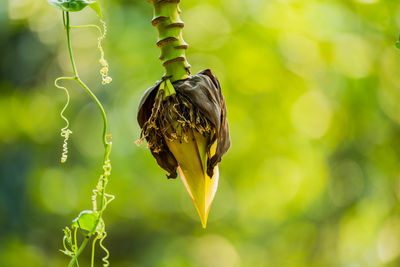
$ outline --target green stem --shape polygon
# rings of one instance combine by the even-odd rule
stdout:
[[[107,138],[107,119],[105,111],[102,105],[98,99],[95,95],[89,88],[80,78],[78,73],[73,55],[72,46],[71,44],[70,29],[71,31],[69,12],[63,12],[63,20],[66,31],[68,48],[70,59],[74,74],[74,79],[89,95],[94,101],[98,107],[101,113],[103,121],[103,132],[102,137],[103,143],[105,150],[103,161],[104,164],[108,163],[111,148],[111,144]],[[100,195],[101,200],[100,204],[98,217],[92,230],[88,234],[73,257],[69,262],[68,267],[72,267],[77,264],[77,259],[82,252],[85,248],[91,236],[95,233],[98,226],[102,217],[103,209],[104,205],[105,189],[106,184],[103,178],[102,185],[102,189]]]
[[[107,148],[108,143],[107,138],[107,119],[104,108],[103,107],[101,103],[95,95],[84,82],[80,79],[76,66],[73,54],[71,42],[70,31],[71,30],[69,12],[65,12],[65,25],[67,37],[67,41],[70,59],[74,74],[74,78],[77,82],[90,96],[94,101],[98,107],[101,113],[103,121],[103,132],[102,136],[103,142],[104,147]]]
[[[78,75],[76,65],[74,60],[72,48],[70,34],[70,19],[69,12],[65,12],[65,20],[64,20],[66,31],[67,37],[67,41],[69,53],[70,59],[72,66],[75,78],[79,76]]]
[[[91,267],[94,267],[94,261],[95,249],[95,245],[98,238],[98,236],[96,236],[92,244],[92,248],[91,261]]]
[[[90,238],[89,236],[86,236],[84,240],[79,248],[77,252],[74,256],[70,261],[68,265],[68,267],[73,267],[75,263],[79,262],[78,261],[77,259],[80,254],[82,253],[86,246]]]
[[[163,61],[163,65],[166,70],[163,78],[169,78],[172,82],[188,78],[190,75],[190,66],[186,59],[185,52],[189,45],[182,39],[182,31],[184,24],[180,17],[180,11],[178,6],[179,0],[148,0],[154,5],[154,16],[152,20],[152,25],[156,27],[159,33],[159,37],[157,43],[161,50],[161,54],[159,58]]]
[[[75,79],[80,86],[87,92],[94,101],[98,107],[101,113],[103,121],[103,132],[102,134],[103,144],[106,150],[108,146],[107,133],[107,119],[104,108],[103,107],[101,103],[91,90],[88,87],[77,75],[75,78]]]

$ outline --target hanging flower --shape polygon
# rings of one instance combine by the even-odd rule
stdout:
[[[167,178],[176,178],[178,171],[183,182],[198,211],[203,226],[205,229],[209,210],[217,189],[219,176],[218,165],[222,157],[226,153],[230,146],[229,128],[227,119],[225,102],[218,80],[208,68],[184,80],[179,80],[172,83],[167,79],[162,80],[145,92],[139,104],[138,121],[142,131],[140,141],[146,139],[150,150],[157,162],[167,173]]]

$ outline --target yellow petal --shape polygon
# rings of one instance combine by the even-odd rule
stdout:
[[[181,179],[187,190],[189,195],[193,201],[202,223],[203,228],[206,228],[208,214],[218,186],[219,173],[217,165],[214,169],[214,174],[211,179],[207,174],[207,153],[206,153],[209,137],[205,137],[192,130],[188,130],[188,142],[183,141],[181,142],[176,140],[171,142],[171,141],[166,140],[169,149],[175,157],[179,165],[178,169]]]

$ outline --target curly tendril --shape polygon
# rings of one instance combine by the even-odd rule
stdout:
[[[102,68],[100,71],[100,73],[102,77],[102,82],[103,84],[107,84],[111,83],[112,79],[109,75],[108,77],[109,66],[108,63],[105,59],[104,56],[104,52],[102,47],[102,43],[103,39],[105,39],[107,32],[107,26],[105,21],[101,20],[100,21],[102,24],[103,28],[103,32],[99,38],[98,36],[98,48],[100,51],[101,56],[99,62],[102,66]],[[101,34],[101,29],[100,32]]]
[[[63,150],[61,158],[61,163],[65,163],[67,161],[68,157],[68,143],[69,137],[72,132],[69,128],[69,121],[64,115],[64,113],[68,106],[69,106],[70,98],[69,92],[67,88],[63,86],[58,85],[58,81],[65,80],[72,80],[75,78],[73,77],[59,77],[54,81],[54,85],[58,88],[64,90],[66,94],[67,98],[66,104],[64,106],[60,113],[60,117],[64,120],[66,124],[64,128],[61,129],[61,134],[60,134],[64,139],[63,146]]]
[[[97,184],[96,188],[92,190],[93,194],[91,198],[92,199],[93,211],[96,212],[103,212],[111,201],[115,199],[115,196],[104,192],[104,189],[107,185],[109,181],[108,178],[111,174],[111,169],[112,169],[110,160],[109,159],[109,154],[111,150],[112,144],[112,142],[108,141],[107,144],[107,150],[106,159],[103,166],[103,173],[100,177]],[[103,197],[100,200],[102,204],[102,206],[101,210],[98,210],[98,205],[97,201],[99,197]]]
[[[101,248],[105,253],[106,254],[102,259],[103,263],[104,263],[103,265],[104,267],[108,267],[110,264],[108,260],[108,259],[110,255],[109,251],[108,250],[103,244],[103,240],[106,238],[107,234],[104,228],[104,232],[102,237],[99,242],[99,244]]]
[[[68,157],[68,145],[69,135],[73,132],[66,127],[65,127],[61,129],[61,134],[60,134],[64,139],[63,146],[63,150],[61,158],[61,163],[65,163],[67,161]]]
[[[103,40],[106,38],[107,30],[107,26],[105,21],[101,20],[100,20],[103,30],[97,25],[93,24],[84,25],[78,26],[74,26],[70,27],[73,29],[80,28],[96,28],[98,31],[100,35],[97,39],[98,43],[97,44],[98,49],[100,52],[100,56],[99,63],[100,63],[102,67],[100,70],[100,74],[102,78],[102,83],[103,85],[108,84],[112,82],[112,78],[108,75],[109,70],[109,66],[107,61],[105,57],[104,51],[102,45]]]
[[[111,135],[106,135],[106,142],[105,161],[103,165],[103,174],[99,177],[98,183],[96,187],[93,191],[92,199],[93,211],[100,214],[105,210],[110,202],[115,199],[115,196],[110,194],[105,193],[105,188],[109,181],[109,177],[111,174],[111,170],[112,168],[109,156],[112,148]],[[93,241],[92,246],[92,265],[94,261],[93,259],[95,248],[95,244],[98,238],[99,240],[100,238],[99,245],[106,255],[102,259],[103,263],[103,267],[108,267],[110,264],[108,260],[110,254],[107,248],[103,244],[104,239],[106,238],[107,234],[105,230],[105,225],[103,220],[101,219],[98,226],[96,230],[96,236]],[[101,203],[99,211],[98,207],[98,198],[100,198]]]

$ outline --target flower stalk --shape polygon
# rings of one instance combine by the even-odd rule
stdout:
[[[189,45],[183,40],[182,32],[184,24],[180,17],[179,0],[150,0],[148,1],[154,5],[154,15],[151,24],[157,28],[159,35],[157,42],[157,46],[161,49],[161,54],[159,57],[166,71],[164,75],[164,79],[170,79],[172,82],[188,78],[190,75],[190,66],[185,56],[185,52]]]

